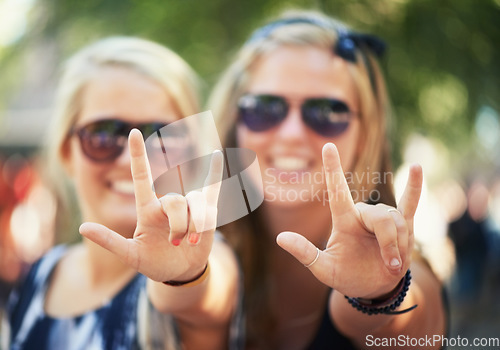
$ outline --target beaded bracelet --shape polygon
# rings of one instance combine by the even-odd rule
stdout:
[[[192,287],[201,284],[207,277],[209,273],[210,269],[210,268],[208,261],[205,267],[202,272],[193,278],[187,281],[173,281],[175,280],[166,281],[162,282],[163,284],[171,286],[180,287],[178,286],[188,287]]]
[[[353,298],[346,296],[345,297],[350,304],[359,311],[360,311],[369,315],[376,314],[396,315],[406,313],[416,308],[419,305],[414,305],[404,310],[393,311],[400,306],[408,292],[411,281],[411,272],[409,269],[396,288],[394,293],[391,296],[384,300],[374,300],[357,298]]]

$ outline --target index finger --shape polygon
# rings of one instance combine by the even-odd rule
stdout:
[[[213,152],[210,165],[210,168],[204,185],[203,192],[206,196],[207,200],[207,205],[213,207],[217,206],[218,199],[221,186],[221,182],[223,177],[223,170],[224,158],[222,153],[219,149]]]
[[[333,221],[335,226],[335,220],[349,212],[354,212],[355,210],[354,202],[352,198],[351,193],[340,162],[340,157],[336,146],[332,143],[328,143],[324,145],[322,153],[323,159],[323,163],[329,198],[329,203]]]
[[[423,178],[422,169],[420,165],[416,164],[410,167],[408,181],[405,188],[404,192],[398,204],[398,209],[403,215],[407,220],[413,218],[415,214],[419,201],[422,188]]]
[[[131,169],[134,186],[135,197],[138,208],[156,198],[153,188],[153,185],[150,168],[145,148],[144,140],[140,131],[136,129],[132,129],[129,135],[129,140],[128,138],[131,161]]]

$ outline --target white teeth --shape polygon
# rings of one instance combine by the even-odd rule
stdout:
[[[112,188],[116,191],[125,194],[134,194],[134,185],[132,181],[116,181],[112,183]]]
[[[273,160],[274,166],[280,170],[287,171],[299,171],[307,168],[308,163],[305,159],[296,157],[288,156],[284,156],[286,157],[278,157]]]

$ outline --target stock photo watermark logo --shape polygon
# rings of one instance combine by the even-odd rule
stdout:
[[[392,183],[392,173],[371,172],[369,168],[362,172],[347,172],[343,174],[351,190],[347,192],[334,188],[327,191],[325,173],[321,171],[310,172],[302,171],[278,171],[269,167],[262,174],[255,151],[243,148],[229,148],[223,149],[211,111],[208,111],[184,118],[169,124],[147,138],[145,144],[153,181],[153,189],[158,197],[171,193],[178,193],[184,195],[192,191],[199,191],[215,183],[207,183],[213,151],[222,151],[224,155],[224,168],[217,207],[217,213],[216,226],[219,227],[244,217],[259,207],[264,201],[271,202],[320,202],[327,206],[330,200],[339,200],[341,196],[351,196],[354,201],[379,201],[381,196],[377,186],[386,183]],[[365,184],[357,189],[353,184]],[[339,183],[338,179],[331,179],[333,183]],[[216,227],[204,227],[204,229],[211,229]],[[332,176],[342,176],[340,173]]]
[[[208,175],[213,152],[217,150],[222,151],[224,155],[224,170],[220,188],[217,210],[217,227],[227,224],[247,215],[259,207],[265,198],[259,164],[255,152],[242,148],[229,148],[223,149],[221,143],[211,111],[207,111],[184,118],[169,124],[147,138],[145,144],[153,181],[153,189],[159,197],[169,193],[178,193],[184,195],[192,191],[199,191],[215,184],[210,182]],[[204,229],[212,229],[216,227],[204,227]]]
[[[337,184],[328,190],[326,185],[327,181],[324,171],[300,171],[280,172],[273,168],[269,168],[264,171],[264,177],[263,184],[266,195],[265,201],[274,202],[294,202],[298,201],[305,202],[320,202],[324,205],[328,205],[330,200],[336,201],[346,199],[342,196],[350,196],[354,202],[378,202],[381,198],[381,194],[378,189],[379,185],[388,184],[393,185],[393,176],[392,172],[380,172],[372,171],[368,168],[361,172],[346,172],[343,174],[350,189],[347,193],[340,188]],[[344,179],[336,179],[332,178],[330,183],[340,183]],[[340,176],[340,174],[335,174],[331,176]],[[363,184],[361,187],[356,184]]]
[[[475,338],[471,339],[458,335],[454,337],[446,337],[442,335],[426,335],[423,337],[410,337],[410,336],[402,334],[396,337],[376,337],[372,335],[367,335],[365,339],[365,344],[367,348],[372,348],[376,349],[387,348],[402,347],[410,349],[426,349],[438,347],[442,348],[465,349],[473,350],[476,349],[487,349],[496,350],[500,349],[500,338],[496,337],[491,337]]]

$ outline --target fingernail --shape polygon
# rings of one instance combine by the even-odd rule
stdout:
[[[174,239],[173,241],[172,239],[172,244],[175,246],[179,246],[181,242],[181,240],[179,239]]]
[[[198,233],[192,233],[188,238],[189,242],[192,244],[197,244],[199,240],[200,236]]]
[[[393,267],[398,267],[400,265],[400,261],[396,258],[394,258],[390,261],[390,265]]]

